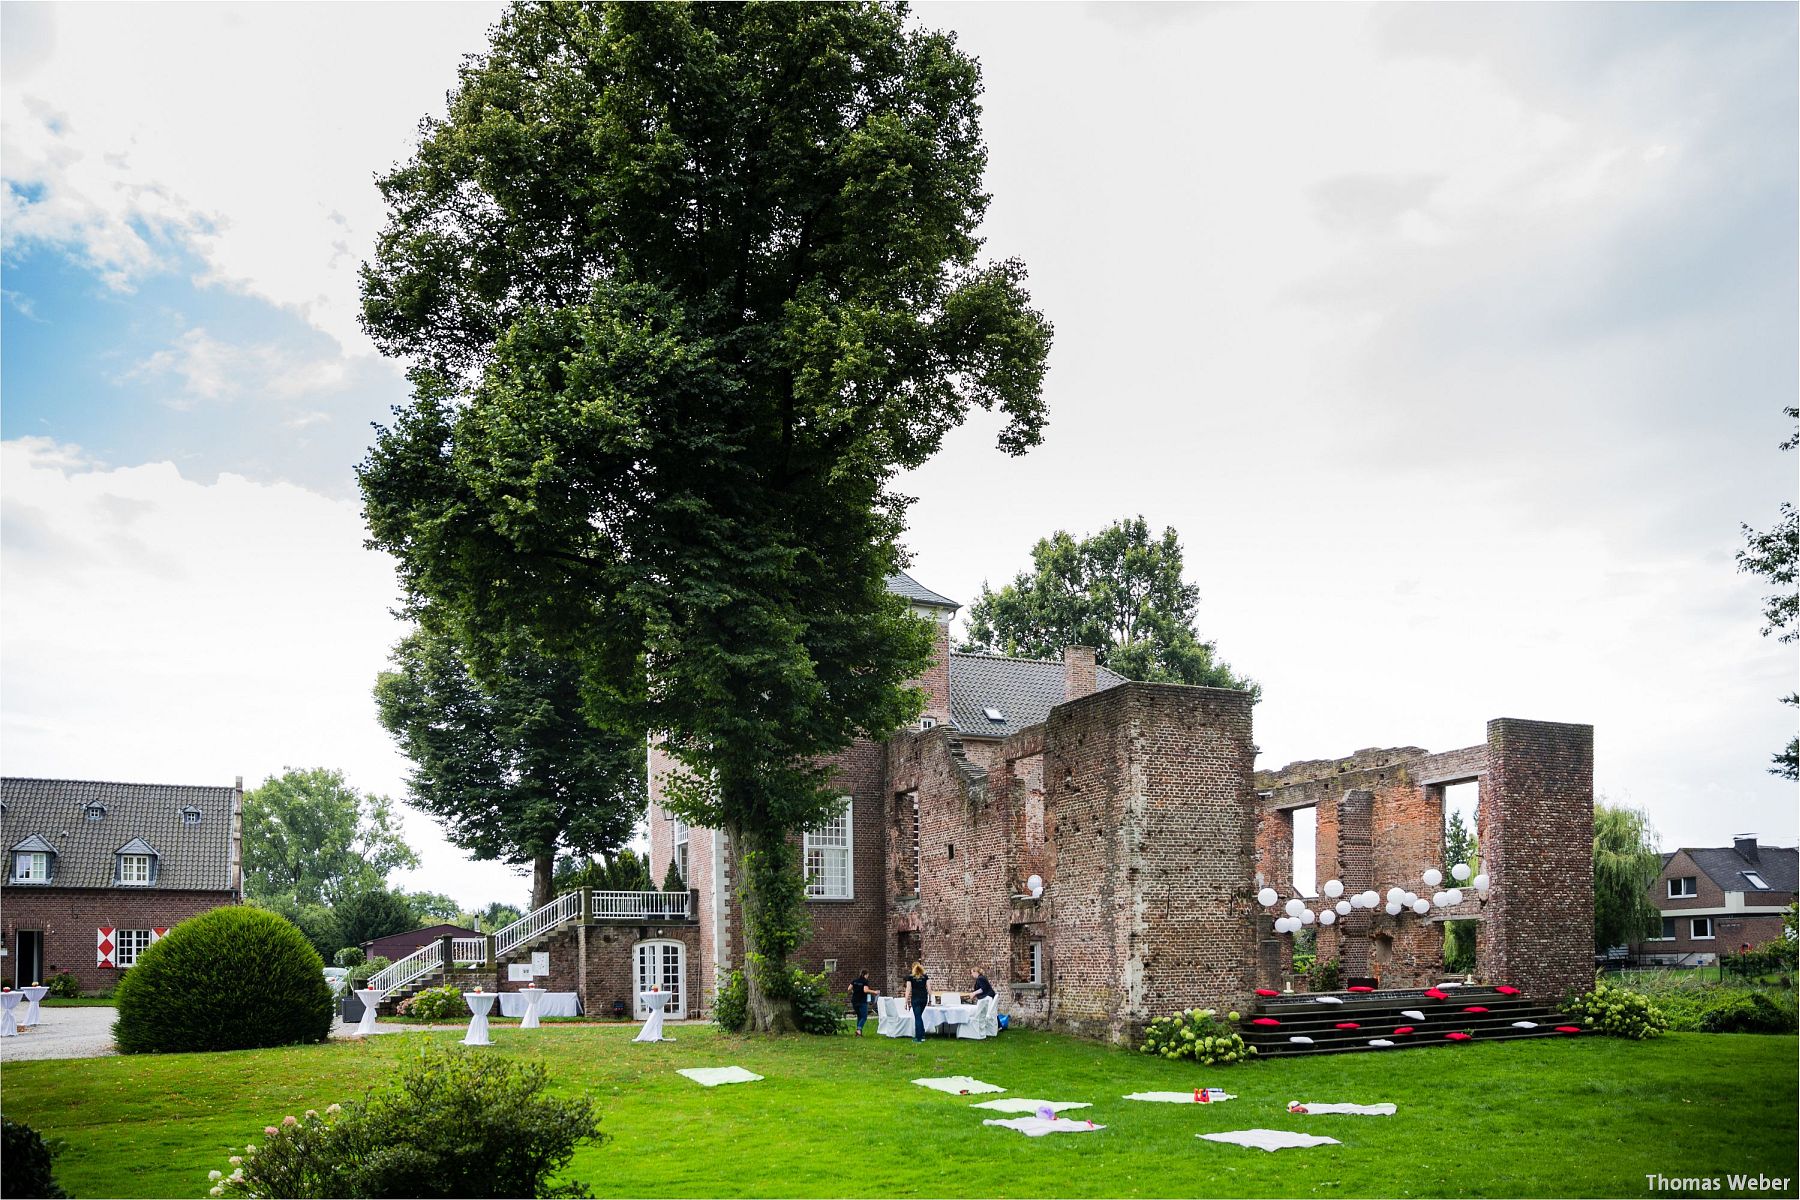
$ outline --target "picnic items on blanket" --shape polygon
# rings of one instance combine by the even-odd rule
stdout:
[[[1407,1009],[1409,1010],[1402,1010],[1400,1015],[1414,1021],[1423,1021],[1425,1017],[1423,1012],[1419,1010]]]
[[[1337,1139],[1291,1131],[1258,1128],[1218,1133],[1196,1134],[1199,1139],[1231,1144],[1273,1152],[1285,1148],[1301,1148],[1322,1145],[1336,1145],[1341,1144]]]
[[[947,1093],[960,1095],[1004,1092],[1006,1089],[965,1076],[913,1079],[913,1083]]]
[[[1368,1044],[1373,1047],[1382,1048],[1389,1048],[1396,1044],[1389,1040],[1377,1038],[1378,1039],[1371,1039]]]
[[[1380,1103],[1369,1105],[1346,1103],[1331,1103],[1325,1104],[1290,1101],[1287,1106],[1289,1113],[1315,1115],[1328,1114],[1387,1116],[1397,1112],[1397,1106],[1392,1103]]]
[[[1125,1100],[1172,1103],[1191,1103],[1195,1102],[1208,1103],[1228,1101],[1237,1098],[1235,1095],[1216,1088],[1198,1089],[1193,1093],[1173,1091],[1154,1091],[1133,1093],[1124,1097]],[[1197,1100],[1201,1096],[1206,1096],[1205,1100]]]
[[[1090,1120],[1084,1121],[1058,1117],[1047,1120],[1038,1115],[1003,1119],[984,1119],[982,1125],[1010,1128],[1022,1133],[1029,1137],[1039,1137],[1054,1133],[1080,1133],[1097,1131],[1106,1128]]]
[[[759,1081],[765,1078],[737,1066],[680,1069],[677,1073],[705,1086],[710,1087],[726,1084]]]
[[[976,1103],[971,1107],[1007,1113],[1030,1113],[1042,1115],[1042,1110],[1049,1109],[1053,1117],[1059,1111],[1091,1107],[1091,1103],[1081,1102],[1058,1102],[1012,1097]]]

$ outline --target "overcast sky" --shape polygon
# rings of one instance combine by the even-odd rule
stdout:
[[[1796,490],[1796,455],[1777,451],[1796,392],[1796,10],[1792,5],[1262,6],[921,4],[917,20],[954,30],[985,67],[990,254],[1025,259],[1035,300],[1055,323],[1046,444],[1018,460],[993,449],[994,421],[973,420],[911,479],[913,574],[962,602],[1026,566],[1032,541],[1060,527],[1082,535],[1134,513],[1180,531],[1206,637],[1265,690],[1255,718],[1262,767],[1390,745],[1444,750],[1480,742],[1497,715],[1593,723],[1600,792],[1648,808],[1666,846],[1725,844],[1735,832],[1795,842],[1795,790],[1764,771],[1793,728],[1794,653],[1758,633],[1762,582],[1735,572],[1741,520],[1765,528]],[[351,469],[405,384],[356,329],[356,272],[383,217],[371,177],[400,159],[498,10],[490,5],[6,5],[0,34],[4,249],[0,702],[6,774],[251,786],[286,766],[341,766],[358,788],[403,797],[405,764],[375,721],[369,687],[396,635],[392,565],[365,549]],[[406,826],[425,863],[402,882],[476,903],[523,900],[528,885],[501,865],[467,863],[416,813]]]

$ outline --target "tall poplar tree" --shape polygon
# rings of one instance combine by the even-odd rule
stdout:
[[[984,208],[979,68],[948,35],[913,27],[900,4],[517,5],[496,26],[487,52],[464,63],[444,117],[425,120],[416,155],[380,181],[390,219],[364,272],[364,325],[382,350],[411,360],[414,394],[359,470],[373,544],[394,553],[405,585],[463,645],[476,676],[493,675],[519,632],[581,664],[589,715],[623,732],[655,731],[687,770],[673,804],[689,823],[723,829],[738,860],[748,939],[751,1024],[765,1030],[792,1028],[790,952],[806,932],[795,837],[834,805],[819,759],[859,736],[884,737],[917,712],[921,697],[904,686],[929,658],[930,631],[887,592],[908,500],[892,489],[897,473],[925,462],[974,406],[1005,414],[999,448],[1016,455],[1040,440],[1050,324],[1030,306],[1020,263],[979,261]]]

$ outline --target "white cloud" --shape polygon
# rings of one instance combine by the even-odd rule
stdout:
[[[0,729],[8,774],[180,783],[224,783],[241,774],[250,787],[287,766],[341,766],[358,789],[403,797],[405,764],[374,717],[371,686],[401,628],[388,611],[395,595],[388,558],[363,548],[359,508],[288,485],[258,485],[228,474],[209,486],[188,481],[168,462],[118,468],[91,463],[74,447],[21,438],[0,443],[5,533],[0,542],[0,655],[6,674]],[[469,863],[443,840],[432,821],[409,811],[406,832],[426,863],[404,881],[475,905],[497,898],[520,903],[530,888],[503,865]]]
[[[235,399],[241,397],[291,399],[342,386],[348,372],[341,356],[308,356],[279,343],[235,343],[218,340],[202,327],[187,330],[172,346],[153,354],[124,373],[121,382],[141,379],[150,381],[173,380],[180,388],[164,402],[184,410],[201,400]],[[329,418],[324,413],[311,412],[287,420],[288,427],[297,429]]]

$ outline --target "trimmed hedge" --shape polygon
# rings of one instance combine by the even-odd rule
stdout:
[[[55,1180],[52,1171],[53,1150],[33,1128],[0,1117],[0,1194],[10,1198],[36,1197],[45,1200],[61,1200],[68,1195]]]
[[[141,953],[136,964],[124,974],[117,988],[118,1017],[113,1036],[121,1053],[237,1050],[325,1041],[333,1022],[332,996],[319,955],[293,923],[271,912],[248,906],[220,907],[181,923]]]

